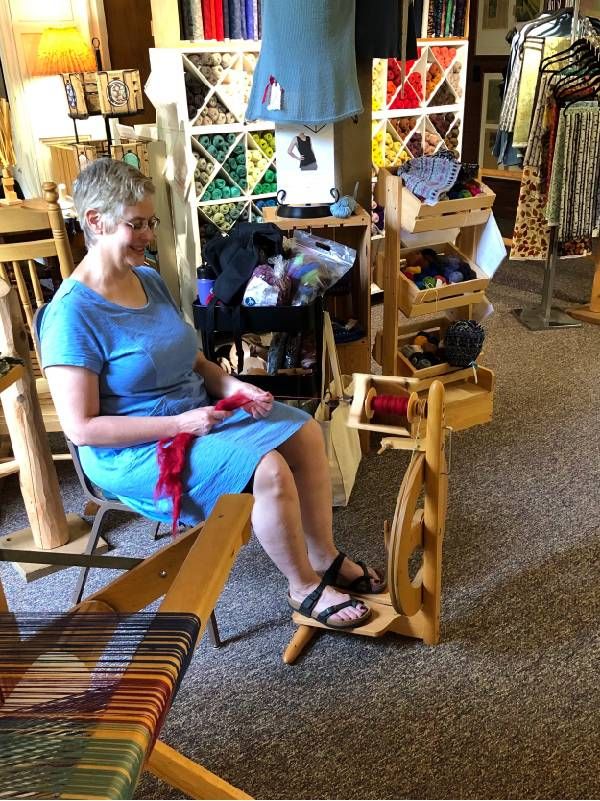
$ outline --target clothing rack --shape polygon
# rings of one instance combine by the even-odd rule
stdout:
[[[558,231],[558,225],[551,225],[550,229],[548,249],[544,267],[544,277],[541,300],[539,304],[515,310],[516,317],[530,330],[536,331],[560,328],[572,328],[581,326],[580,320],[589,319],[578,314],[577,319],[552,305],[557,266],[559,257],[558,248],[559,244]],[[586,25],[581,28],[580,5],[580,0],[575,0],[571,3],[558,0],[554,5],[559,8],[573,7],[573,17],[571,33],[571,45],[575,42],[579,35],[591,36]],[[592,312],[597,315],[600,323],[600,301],[595,300],[593,288],[590,307],[594,306]],[[596,281],[600,282],[600,268],[597,248],[594,248],[596,267],[596,274],[594,282],[597,291]],[[599,308],[596,313],[596,304]]]

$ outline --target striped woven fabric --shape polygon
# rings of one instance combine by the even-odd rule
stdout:
[[[95,612],[64,616],[0,615],[0,791],[3,798],[132,798],[137,780],[191,658],[201,623],[195,615],[137,613],[126,617]]]

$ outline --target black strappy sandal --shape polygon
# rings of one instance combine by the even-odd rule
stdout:
[[[322,574],[322,581],[331,586],[341,591],[352,594],[378,594],[382,592],[386,589],[386,580],[375,571],[377,575],[377,580],[369,574],[367,566],[363,561],[356,560],[356,564],[363,569],[363,575],[353,580],[346,580],[339,575],[339,571],[345,558],[352,560],[340,551],[337,556],[327,570]],[[379,585],[377,589],[373,589],[372,582],[378,581]]]
[[[288,603],[293,610],[298,612],[303,616],[314,619],[318,622],[332,629],[347,629],[359,627],[365,623],[371,616],[372,610],[367,607],[366,612],[362,615],[354,619],[329,622],[329,618],[341,610],[352,607],[355,608],[365,604],[352,598],[347,601],[333,605],[318,613],[314,611],[315,607],[322,595],[324,591],[329,584],[322,580],[318,587],[300,602],[293,600],[288,593]]]

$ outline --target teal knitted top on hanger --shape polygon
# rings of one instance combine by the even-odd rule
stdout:
[[[262,0],[262,47],[254,74],[251,93],[246,114],[248,120],[269,120],[282,123],[325,124],[356,115],[363,111],[357,77],[355,51],[355,0]]]

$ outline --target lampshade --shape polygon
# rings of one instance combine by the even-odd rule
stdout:
[[[56,75],[63,72],[84,72],[95,71],[97,68],[95,56],[91,46],[76,27],[48,27],[43,32],[39,43],[32,75],[36,76],[49,75]]]

